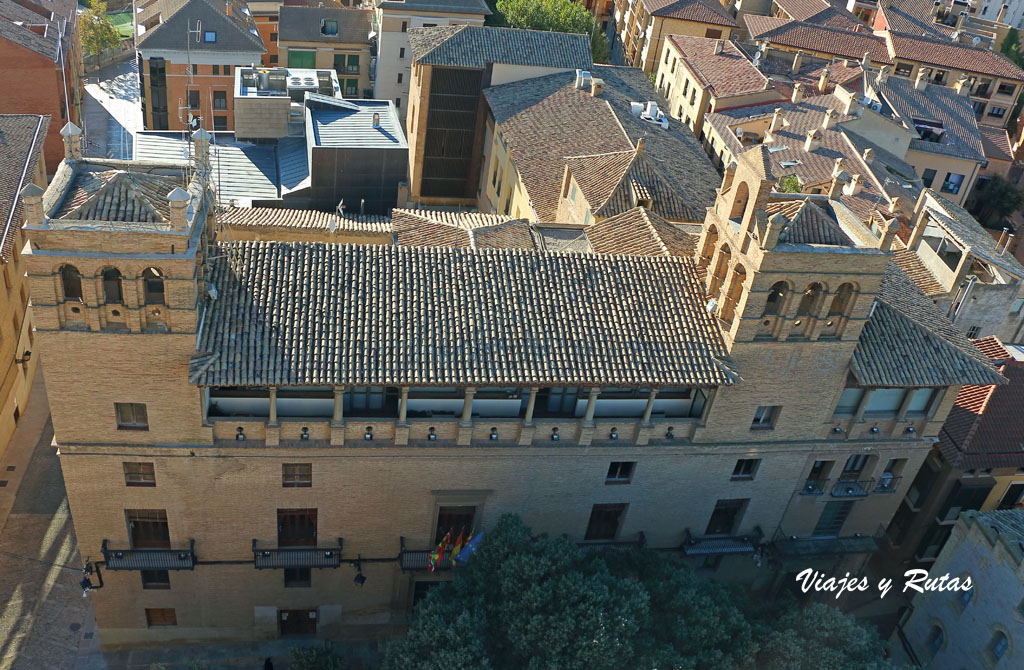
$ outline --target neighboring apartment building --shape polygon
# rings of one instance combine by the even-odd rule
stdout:
[[[612,63],[638,67],[647,73],[654,73],[658,66],[658,59],[662,53],[665,39],[670,35],[689,35],[719,39],[730,39],[737,28],[737,24],[731,13],[718,0],[629,0],[616,4],[614,18],[607,23]]]
[[[719,179],[690,130],[663,112],[668,102],[656,92],[640,68],[594,65],[589,72],[555,74],[496,86],[484,90],[488,110],[485,154],[478,208],[536,221],[584,224],[620,214],[631,208],[642,206],[668,221],[702,223],[707,208],[714,202]],[[523,100],[535,101],[524,106]]]
[[[49,116],[0,114],[0,162],[4,167],[0,172],[0,263],[2,267],[4,286],[0,293],[0,314],[5,315],[0,327],[0,446],[0,458],[4,453],[21,414],[26,406],[39,357],[33,356],[34,340],[32,312],[29,303],[29,290],[23,253],[25,242],[21,229],[27,211],[41,196],[47,183],[47,173],[44,157],[44,145],[50,120]]]
[[[877,527],[890,518],[942,425],[960,385],[1001,383],[1000,375],[891,262],[892,225],[876,232],[857,221],[833,218],[828,201],[799,203],[795,213],[766,213],[777,178],[763,146],[743,154],[726,174],[699,236],[677,227],[670,247],[663,221],[635,219],[638,209],[599,222],[594,240],[648,237],[633,255],[539,251],[569,237],[523,235],[525,222],[494,220],[486,229],[440,226],[432,247],[218,240],[212,218],[207,133],[195,134],[196,164],[183,178],[182,164],[68,160],[25,225],[33,245],[25,252],[62,469],[82,554],[102,559],[103,587],[89,593],[105,647],[300,634],[381,634],[406,621],[410,605],[449,572],[427,573],[427,554],[447,530],[486,530],[504,513],[519,513],[532,528],[595,547],[641,545],[678,551],[695,566],[768,589],[807,565],[853,570],[877,545]],[[95,384],[99,376],[125,384]]]
[[[53,121],[45,138],[44,157],[48,174],[52,174],[64,156],[64,148],[59,130],[68,122],[81,124],[82,78],[82,53],[77,21],[77,3],[63,0],[0,0],[0,62],[4,63],[0,73],[0,114],[32,114],[49,116]]]
[[[657,90],[668,100],[668,113],[688,126],[699,141],[704,142],[704,114],[732,108],[782,101],[786,99],[775,87],[774,83],[759,68],[755,67],[734,41],[671,34],[665,41],[663,53],[659,60],[656,79]]]
[[[413,56],[408,34],[409,29],[460,25],[483,26],[485,17],[492,14],[484,0],[376,0],[373,29],[377,34],[378,48],[373,97],[394,101],[404,125],[410,101],[409,96],[412,73]]]
[[[487,161],[491,136],[486,133],[486,104],[483,93],[488,87],[588,68],[592,64],[590,40],[585,35],[516,29],[462,25],[444,27],[412,29],[408,36],[413,66],[408,110],[406,115],[409,144],[409,202],[433,205],[475,205],[481,185],[482,165]]]
[[[771,0],[770,16],[804,22],[852,31],[867,31],[867,27],[856,16],[840,7],[834,5],[826,0]]]
[[[931,577],[947,574],[961,586],[969,576],[973,589],[928,591],[916,595],[889,643],[893,662],[938,670],[949,668],[979,668],[1007,670],[1024,666],[1024,652],[1017,646],[1024,637],[1024,560],[1024,509],[988,512],[965,512],[953,525],[951,538],[931,569]]]
[[[336,72],[345,98],[373,98],[371,62],[373,54],[370,37],[373,12],[367,9],[305,7],[285,6],[280,9],[277,46],[282,64],[290,68],[333,68]]]
[[[220,2],[216,0],[159,0],[140,5],[136,18],[140,34],[136,42],[137,49],[144,128],[148,130],[182,130],[189,127],[190,119],[203,119],[202,124],[194,120],[193,129],[201,125],[220,131],[233,130],[233,69],[259,63],[266,50],[252,15],[243,0]]]

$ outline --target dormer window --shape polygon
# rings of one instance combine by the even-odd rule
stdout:
[[[336,36],[338,33],[338,23],[336,19],[321,19],[320,26],[321,30],[321,34],[329,36]]]
[[[913,124],[921,139],[928,142],[941,143],[945,142],[945,131],[942,123],[938,121],[919,119],[914,118]]]
[[[216,43],[216,31],[204,31],[203,38],[204,42],[209,43]]]

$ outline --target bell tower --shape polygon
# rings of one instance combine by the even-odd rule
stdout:
[[[193,354],[205,296],[205,260],[213,223],[209,155],[209,134],[201,130],[194,134],[195,160],[168,164],[85,158],[80,151],[81,130],[69,122],[62,132],[66,146],[65,157],[45,193],[33,185],[25,189],[27,247],[25,253],[36,319],[36,347],[41,353],[58,444],[193,443],[204,439],[198,389],[188,384],[189,357]]]

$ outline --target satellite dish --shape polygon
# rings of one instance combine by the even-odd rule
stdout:
[[[976,36],[972,38],[972,46],[976,46],[980,43],[981,39],[980,37]]]

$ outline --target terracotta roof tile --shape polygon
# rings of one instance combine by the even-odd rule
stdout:
[[[766,40],[772,44],[830,54],[844,58],[851,58],[859,61],[866,53],[870,53],[872,63],[893,63],[884,39],[870,33],[859,33],[810,23],[744,13],[743,17],[752,40]]]
[[[769,79],[748,60],[744,52],[740,50],[732,40],[725,41],[721,52],[716,54],[713,49],[719,40],[709,38],[679,35],[670,35],[667,40],[681,56],[685,66],[709,87],[714,97],[729,97],[762,92],[768,89]]]
[[[329,232],[332,222],[337,230],[364,233],[377,233],[388,236],[389,243],[392,230],[390,217],[378,215],[362,215],[347,213],[341,218],[337,214],[312,210],[305,210],[281,208],[258,208],[230,207],[219,215],[219,222],[242,229],[253,228],[272,230],[297,230]]]
[[[171,210],[166,196],[175,188],[186,186],[181,178],[120,170],[92,171],[84,169],[77,171],[60,207],[52,218],[66,220],[147,223],[163,223],[169,221]]]
[[[984,155],[988,159],[1004,161],[1013,161],[1014,159],[1009,137],[1005,129],[982,125],[978,125],[978,130],[980,134]]]
[[[503,248],[533,249],[535,245],[528,221],[501,215],[472,212],[456,212],[441,210],[425,210],[393,209],[392,214],[392,224],[397,244],[403,246]]]
[[[5,166],[0,172],[0,260],[6,262],[10,257],[20,228],[24,220],[23,206],[20,200],[21,190],[30,183],[34,176],[51,117],[27,114],[2,114],[0,118],[0,165]]]
[[[930,297],[943,295],[947,293],[935,276],[927,267],[917,253],[906,248],[898,238],[894,242],[894,260],[901,269],[918,287],[926,295]]]
[[[998,364],[1013,358],[1012,354],[1006,350],[1001,341],[996,336],[989,336],[984,338],[973,340],[973,342],[980,351],[993,362]]]
[[[965,469],[1024,466],[1024,423],[1019,419],[1024,413],[1024,363],[1009,359],[1002,362],[997,369],[1009,382],[1001,386],[965,386],[961,390],[942,430],[941,438],[947,457],[958,467]],[[990,344],[1003,348],[996,342]]]
[[[692,232],[684,230],[677,224],[672,224],[656,214],[644,208],[638,207],[619,215],[598,221],[585,229],[586,235],[595,253],[634,255],[669,255],[691,257],[694,253],[699,236],[699,231]]]
[[[861,22],[852,14],[844,9],[839,8],[824,0],[774,0],[775,4],[779,7],[794,20],[805,21],[809,23],[848,30],[867,30],[867,26]]]
[[[645,7],[652,16],[734,27],[737,26],[735,19],[726,11],[722,4],[714,0],[642,0]]]
[[[949,68],[990,75],[1018,81],[1024,81],[1024,72],[1004,55],[986,48],[974,47],[942,39],[895,33],[889,33],[887,39],[890,40],[895,57]]]

